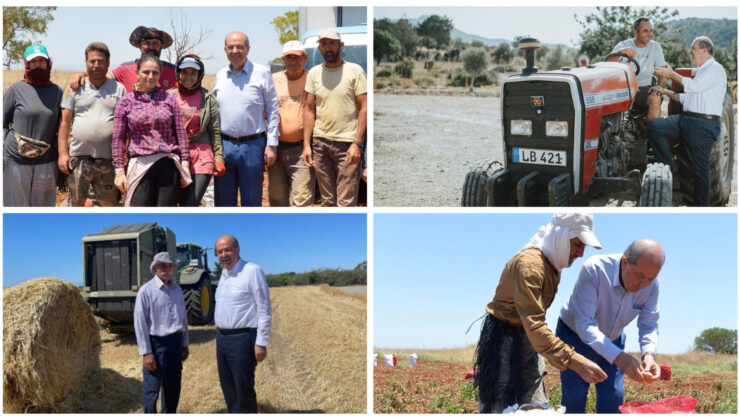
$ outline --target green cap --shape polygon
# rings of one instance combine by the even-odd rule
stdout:
[[[30,45],[25,49],[24,56],[25,61],[29,61],[39,56],[47,59],[49,58],[47,50],[45,46],[41,45]]]

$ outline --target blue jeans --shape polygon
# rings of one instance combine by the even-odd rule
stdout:
[[[256,336],[256,329],[250,329],[249,331],[232,334],[224,334],[219,330],[217,334],[217,364],[220,383],[229,413],[257,413],[257,399],[254,386],[255,382],[255,371],[257,363],[254,351]]]
[[[214,202],[217,207],[237,205],[237,192],[241,195],[241,207],[262,207],[262,193],[265,163],[263,158],[266,145],[266,136],[252,140],[239,142],[234,142],[224,139],[223,144],[226,170],[223,176],[214,178]]]
[[[710,157],[713,144],[720,132],[721,128],[720,122],[693,116],[679,114],[661,118],[656,118],[648,122],[647,127],[651,144],[657,161],[669,165],[672,172],[676,174],[677,170],[668,145],[667,138],[681,141],[685,146],[688,159],[694,174],[694,206],[709,206],[710,188]]]
[[[144,413],[157,413],[156,405],[160,390],[162,395],[161,413],[175,413],[179,402],[181,385],[182,363],[182,336],[180,332],[166,337],[159,337],[151,336],[150,340],[156,364],[156,370],[150,371],[143,367],[143,403]]]
[[[576,352],[597,364],[608,376],[606,380],[595,385],[596,391],[596,407],[597,413],[619,413],[618,409],[624,400],[624,374],[616,365],[608,362],[580,339],[577,334],[573,331],[559,319],[557,324],[556,335],[565,343],[573,347]],[[590,384],[585,381],[571,368],[560,373],[562,393],[561,405],[565,406],[568,414],[584,414],[585,410],[587,395]],[[625,337],[624,333],[612,342],[623,351],[625,344]]]

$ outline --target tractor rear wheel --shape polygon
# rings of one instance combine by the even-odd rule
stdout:
[[[653,163],[648,165],[643,177],[641,188],[641,195],[639,205],[643,207],[668,207],[672,205],[672,174],[669,166],[659,163]]]
[[[462,196],[462,207],[483,207],[487,206],[487,181],[493,175],[503,169],[503,165],[499,161],[491,160],[483,160],[473,164],[466,175],[463,187]]]
[[[203,275],[197,284],[182,288],[185,302],[187,316],[189,325],[207,325],[212,321],[214,309],[214,296],[211,291],[209,279],[207,275]]]
[[[709,205],[717,207],[725,206],[728,202],[732,187],[734,160],[735,162],[735,142],[733,104],[731,96],[727,93],[723,102],[723,108],[720,123],[720,133],[713,145],[710,155],[710,192]],[[688,205],[694,205],[694,177],[690,161],[682,147],[678,157],[678,166],[681,190],[685,201]]]

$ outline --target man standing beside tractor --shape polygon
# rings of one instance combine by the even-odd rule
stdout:
[[[182,370],[182,364],[189,356],[189,339],[184,299],[181,287],[173,280],[176,262],[168,252],[159,252],[154,257],[149,269],[155,276],[141,287],[136,297],[134,312],[134,325],[139,353],[143,358],[143,405],[144,413],[157,413],[157,401],[161,388],[162,394],[161,413],[175,413],[179,404]]]
[[[685,144],[694,177],[694,206],[709,206],[711,187],[710,183],[711,151],[714,143],[721,131],[721,116],[723,112],[723,103],[727,87],[727,76],[724,67],[713,58],[714,43],[707,37],[699,36],[692,43],[690,53],[692,60],[698,67],[695,77],[683,77],[671,69],[655,69],[656,74],[681,84],[685,93],[678,93],[659,87],[652,88],[656,92],[666,95],[683,106],[683,113],[653,120],[648,123],[648,130],[650,137],[650,143],[655,153],[656,161],[669,165],[675,180],[677,171],[668,142],[668,138],[679,140]]]
[[[217,363],[220,383],[229,413],[257,413],[257,399],[255,389],[255,371],[257,364],[267,358],[267,348],[271,326],[271,309],[268,285],[263,271],[257,264],[241,260],[239,244],[236,238],[231,235],[223,235],[216,241],[215,252],[223,268],[216,294],[215,323],[217,327]]]
[[[500,413],[507,407],[517,403],[547,403],[548,399],[543,380],[545,366],[542,356],[561,371],[574,370],[586,383],[599,383],[608,377],[599,366],[581,355],[554,335],[545,324],[545,312],[552,303],[560,280],[561,270],[571,265],[575,259],[582,256],[587,245],[601,249],[601,245],[593,232],[593,218],[592,214],[565,213],[554,215],[548,226],[542,226],[518,254],[508,261],[503,271],[493,299],[486,307],[488,314],[484,323],[476,351],[475,374],[474,386],[479,389],[479,412],[484,413]]]
[[[618,53],[636,61],[641,68],[637,78],[639,90],[635,98],[635,105],[640,109],[648,109],[647,122],[660,116],[661,101],[662,97],[649,91],[652,85],[653,69],[666,65],[662,48],[658,42],[652,40],[653,36],[652,26],[648,17],[641,17],[635,20],[633,27],[634,38],[625,40],[617,44],[612,50],[610,55]],[[607,58],[606,61],[616,61],[620,59],[617,54]],[[664,86],[665,78],[659,77],[657,86]]]
[[[556,332],[558,338],[595,363],[609,376],[606,380],[596,385],[596,413],[619,413],[619,407],[624,401],[624,374],[638,382],[660,377],[660,370],[655,360],[658,334],[658,305],[659,285],[657,277],[665,260],[664,252],[657,242],[647,239],[641,239],[630,244],[623,254],[593,256],[584,263],[573,291],[561,310]],[[567,370],[560,373],[562,388],[562,405],[566,407],[567,413],[584,413],[590,384],[571,371]],[[642,362],[624,352],[626,338],[623,329],[637,317]]]

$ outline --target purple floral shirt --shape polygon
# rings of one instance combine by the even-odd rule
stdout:
[[[113,164],[115,168],[121,168],[125,166],[126,139],[130,137],[128,149],[131,156],[142,156],[160,153],[174,153],[180,155],[182,162],[189,161],[189,149],[187,136],[184,128],[182,113],[175,97],[164,91],[157,88],[151,97],[148,93],[135,90],[122,98],[115,107],[112,146]]]

